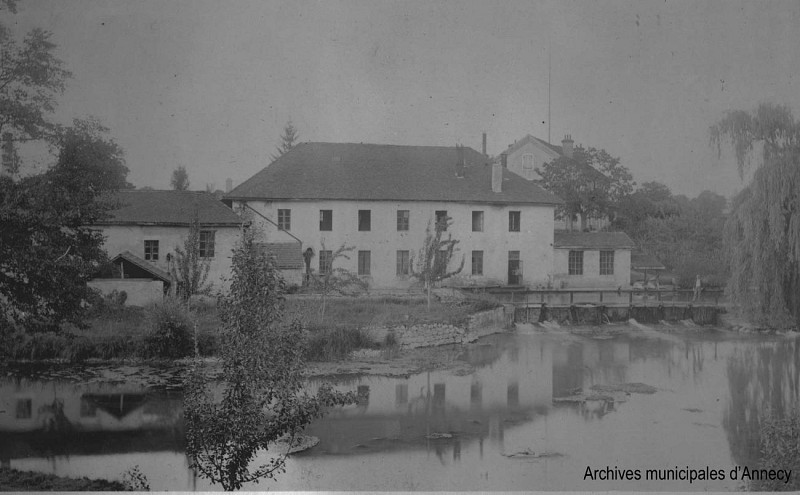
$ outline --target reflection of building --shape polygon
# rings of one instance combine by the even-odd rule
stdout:
[[[113,385],[87,384],[79,385],[65,382],[11,381],[0,381],[0,459],[63,454],[91,454],[117,452],[179,450],[183,449],[182,396],[178,393],[158,393],[148,392],[142,388]]]
[[[445,372],[429,372],[404,378],[362,377],[352,383],[337,385],[338,389],[364,392],[368,386],[369,400],[358,405],[333,411],[311,427],[310,432],[321,438],[320,448],[332,452],[345,452],[376,440],[390,443],[391,439],[418,440],[422,442],[433,433],[454,433],[454,440],[462,441],[466,438],[489,438],[495,441],[502,441],[502,430],[510,424],[531,420],[547,411],[551,404],[552,365],[549,353],[530,347],[508,347],[500,352],[493,346],[486,346],[487,352],[495,357],[489,365],[478,368],[474,373],[461,376]],[[482,362],[488,359],[475,356]]]
[[[570,396],[581,390],[589,390],[592,385],[622,383],[626,382],[626,372],[630,359],[630,345],[627,341],[617,340],[609,340],[591,341],[587,340],[580,343],[554,348],[552,363],[552,396],[556,398]]]

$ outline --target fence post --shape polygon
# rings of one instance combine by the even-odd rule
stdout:
[[[631,289],[629,289],[629,305],[632,306],[633,300],[633,290]]]
[[[570,305],[572,305],[574,301],[574,292],[572,291],[570,291]]]
[[[599,298],[600,296],[599,302],[602,303],[603,303],[603,293],[602,289],[599,293]]]

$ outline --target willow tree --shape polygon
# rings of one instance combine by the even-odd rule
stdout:
[[[733,303],[756,322],[772,326],[800,325],[800,122],[796,121],[788,107],[771,104],[761,104],[754,112],[732,111],[710,129],[710,138],[720,154],[724,146],[731,146],[734,152],[741,178],[750,166],[755,166],[752,182],[734,198],[732,210],[725,226],[724,235],[731,271],[728,287]]]

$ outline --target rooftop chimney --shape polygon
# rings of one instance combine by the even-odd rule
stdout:
[[[573,152],[573,147],[574,141],[572,140],[571,135],[567,134],[562,141],[562,154],[568,158],[572,158]]]
[[[463,178],[465,175],[465,164],[464,151],[463,146],[456,145],[457,154],[456,171],[456,176],[459,178]]]
[[[230,193],[232,189],[232,180],[231,178],[227,178],[225,184],[225,191],[226,193]]]
[[[487,133],[483,131],[482,136],[482,152],[485,157],[487,154]]]
[[[495,160],[492,164],[491,183],[493,192],[498,193],[502,192],[503,170],[503,163],[499,163]],[[506,162],[506,154],[501,154],[502,162]]]

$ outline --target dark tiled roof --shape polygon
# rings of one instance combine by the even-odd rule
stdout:
[[[277,268],[283,270],[300,269],[304,268],[304,260],[301,251],[301,245],[297,242],[291,242],[287,243],[260,243],[257,247],[260,252],[265,252],[275,257]]]
[[[129,262],[141,269],[153,275],[153,277],[168,282],[172,281],[169,273],[140,258],[129,251],[124,251],[113,258],[111,262],[125,261]]]
[[[201,225],[224,226],[234,226],[239,225],[243,222],[232,210],[212,195],[205,192],[183,191],[132,190],[118,192],[118,199],[121,204],[120,208],[111,212],[112,217],[101,224],[110,225],[190,225],[196,215]]]
[[[470,148],[464,148],[465,178],[456,177],[457,149],[453,147],[376,145],[372,144],[302,143],[226,195],[226,199],[269,199],[320,199],[477,202],[481,203],[562,204],[561,199],[511,172],[504,169],[503,192],[493,194],[491,186],[491,168],[485,156]]]
[[[612,248],[615,249],[631,249],[635,248],[634,242],[623,232],[584,232],[562,231],[556,231],[554,237],[554,247],[559,248],[573,248],[596,249]]]
[[[655,256],[641,251],[636,250],[631,253],[631,268],[637,270],[665,270],[666,268]]]

